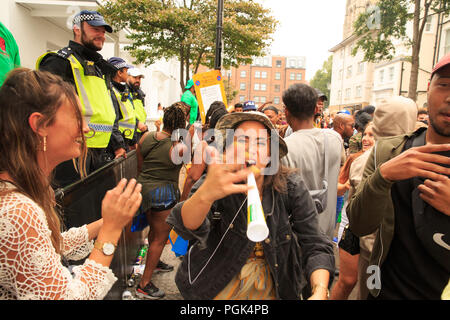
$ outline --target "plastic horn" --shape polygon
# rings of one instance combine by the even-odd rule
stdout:
[[[247,182],[248,186],[252,188],[248,192],[248,197],[247,204],[248,221],[247,236],[251,241],[255,242],[259,242],[265,240],[269,234],[269,230],[267,226],[262,206],[258,189],[256,183],[255,177],[253,171],[248,175]],[[253,165],[252,161],[248,161],[248,166]],[[255,167],[251,167],[253,168],[258,169]]]

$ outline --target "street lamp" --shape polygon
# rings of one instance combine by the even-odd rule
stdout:
[[[224,0],[218,0],[217,18],[216,31],[216,42],[215,63],[215,69],[217,70],[221,70],[222,64],[222,58],[223,42],[222,40],[223,22]]]

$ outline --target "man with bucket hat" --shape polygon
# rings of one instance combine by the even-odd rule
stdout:
[[[88,154],[86,164],[87,173],[93,172],[116,157],[124,154],[121,142],[123,142],[116,119],[116,113],[110,97],[111,82],[110,77],[116,70],[98,53],[103,47],[105,39],[105,32],[112,33],[112,28],[104,20],[102,15],[96,11],[81,10],[73,19],[73,30],[74,39],[65,47],[56,52],[48,52],[39,57],[36,64],[36,69],[44,70],[58,75],[73,85],[79,97],[84,118],[90,129],[87,140]],[[55,179],[57,185],[63,187],[76,181],[80,178],[71,161],[63,163],[56,168]]]

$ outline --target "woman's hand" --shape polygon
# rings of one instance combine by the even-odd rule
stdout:
[[[103,227],[112,230],[122,230],[131,220],[140,206],[142,199],[141,191],[142,189],[142,185],[137,183],[135,179],[131,179],[127,186],[127,179],[122,179],[116,187],[106,192],[102,202],[102,207]]]
[[[219,158],[218,151],[212,147],[207,147],[206,151],[211,160],[208,168],[208,172],[204,182],[197,192],[201,192],[205,201],[212,203],[229,195],[239,193],[246,193],[249,189],[246,183],[245,184],[247,177],[251,171],[249,168],[245,168],[244,165],[231,163],[232,164],[224,163]],[[244,184],[239,183],[244,181]]]
[[[223,164],[219,158],[218,151],[214,148],[208,146],[205,150],[209,158],[205,161],[208,165],[208,172],[204,182],[196,192],[187,200],[184,203],[181,210],[181,214],[184,226],[188,229],[195,230],[202,224],[214,201],[235,193],[246,193],[249,189],[246,183],[242,184],[237,183],[245,181],[251,169],[242,169],[242,165],[230,164]]]

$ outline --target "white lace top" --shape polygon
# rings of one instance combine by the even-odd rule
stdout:
[[[84,264],[73,268],[74,277],[70,272],[61,262],[61,256],[57,254],[52,244],[46,218],[42,209],[32,200],[20,193],[14,191],[0,197],[0,299],[67,299],[71,300],[80,299],[103,299],[117,279],[110,269],[91,260],[87,259]],[[72,228],[66,232],[62,233],[63,241],[62,255],[71,260],[80,260],[87,256],[93,248],[93,242],[89,241],[87,226]],[[7,183],[5,188],[14,188],[12,184]]]

